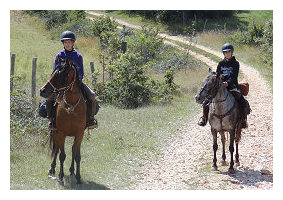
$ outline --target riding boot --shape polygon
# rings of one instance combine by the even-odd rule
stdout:
[[[95,113],[96,114],[95,110],[96,108],[95,104],[96,102],[95,97],[95,93],[86,85],[85,85],[82,81],[80,85],[83,92],[83,94],[87,101],[87,106],[86,119],[87,117],[86,127],[88,127],[90,129],[97,128],[98,124],[97,121],[94,117]]]
[[[198,123],[199,126],[205,126],[207,124],[208,118],[209,108],[209,104],[205,104],[207,103],[203,104],[203,115],[200,119]]]
[[[46,100],[46,108],[48,123],[48,127],[50,130],[54,129],[54,124],[55,114],[56,110],[54,104],[55,102],[54,97],[50,97],[50,98]]]

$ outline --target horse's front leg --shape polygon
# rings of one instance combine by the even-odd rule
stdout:
[[[236,149],[235,160],[236,158],[235,162],[236,166],[239,166],[240,165],[239,158],[238,147],[238,143],[236,143]]]
[[[216,165],[217,161],[216,153],[218,148],[217,141],[217,131],[213,129],[211,129],[211,132],[213,136],[213,149],[214,153],[213,166],[212,166],[216,171],[217,169],[217,163]]]
[[[74,161],[75,155],[74,148],[74,144],[72,147],[72,158],[71,165],[70,169],[69,169],[71,177],[73,175],[75,175],[74,172]]]
[[[234,152],[234,137],[235,135],[233,131],[228,132],[230,133],[230,142],[229,149],[231,156],[230,166],[229,169],[229,173],[233,173],[231,174],[235,173],[234,166],[233,154]]]
[[[66,156],[64,149],[63,147],[62,149],[59,150],[61,151],[59,156],[60,162],[60,167],[59,178],[58,182],[62,185],[64,185],[63,176],[64,178],[64,163]]]
[[[80,136],[75,137],[75,138],[72,150],[73,150],[73,153],[74,159],[76,162],[76,173],[75,177],[76,175],[77,184],[81,184],[82,183],[81,181],[80,170],[80,166],[81,156],[80,151],[81,143],[83,138],[83,134],[78,135]]]
[[[220,132],[221,136],[222,148],[222,166],[226,166],[227,165],[226,161],[225,146],[226,139],[225,136],[225,132],[221,131],[223,132]]]

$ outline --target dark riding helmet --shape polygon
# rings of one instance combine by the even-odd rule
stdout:
[[[71,31],[64,31],[61,35],[61,41],[63,42],[65,40],[71,40],[76,41],[76,39],[75,34]]]
[[[222,47],[222,52],[228,51],[232,51],[233,53],[234,49],[233,45],[229,44],[231,43],[225,43]]]

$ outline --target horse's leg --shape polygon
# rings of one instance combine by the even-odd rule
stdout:
[[[74,157],[75,159],[74,153],[75,155],[74,150],[74,144],[72,147],[72,157],[71,166],[69,170],[70,172],[71,177],[72,175],[76,175],[74,173]]]
[[[226,166],[227,165],[226,161],[225,146],[226,139],[225,136],[225,132],[221,131],[223,132],[220,132],[221,136],[222,148],[222,166]]]
[[[54,177],[55,175],[55,173],[56,161],[59,149],[56,145],[55,150],[53,160],[51,164],[51,168],[50,168],[49,172],[48,176],[49,174],[49,177]]]
[[[61,132],[61,134],[57,134],[56,137],[56,145],[57,143],[60,150],[59,161],[60,159],[60,165],[59,180],[58,179],[59,184],[64,185],[63,179],[64,175],[64,167],[63,167],[66,156],[64,149],[65,137]]]
[[[217,170],[217,166],[216,161],[217,163],[216,153],[218,148],[217,141],[217,131],[213,129],[211,129],[211,130],[213,137],[213,146],[214,154],[213,165],[212,167],[216,170]]]
[[[234,164],[233,156],[234,150],[234,135],[235,137],[234,131],[230,131],[229,134],[230,132],[230,142],[229,149],[231,156],[230,166],[229,169],[229,173],[235,173],[234,166],[233,168]]]
[[[75,175],[77,180],[77,184],[81,184],[80,167],[81,156],[80,151],[81,144],[83,137],[83,133],[78,136],[76,136],[74,142],[73,146],[74,158],[76,162],[76,175]]]
[[[236,158],[235,162],[236,166],[239,166],[240,165],[239,158],[238,147],[238,143],[236,143],[236,149],[235,160]]]

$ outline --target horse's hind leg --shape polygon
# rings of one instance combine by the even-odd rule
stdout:
[[[221,134],[222,150],[222,163],[221,161],[222,165],[222,166],[226,166],[227,165],[226,161],[225,146],[226,139],[225,136],[225,132],[221,132],[220,134]]]
[[[51,168],[50,168],[49,172],[48,176],[49,174],[49,177],[54,177],[55,175],[55,173],[56,161],[59,149],[58,147],[55,147],[55,150],[53,160],[51,164]]]
[[[214,153],[213,166],[212,166],[216,171],[217,169],[217,163],[216,165],[217,161],[216,153],[218,148],[217,141],[217,131],[212,129],[211,130],[213,137],[213,147]]]
[[[228,132],[230,133],[230,142],[229,149],[231,156],[230,166],[229,169],[229,173],[235,173],[234,166],[233,154],[234,152],[234,136],[235,136],[233,131]]]

